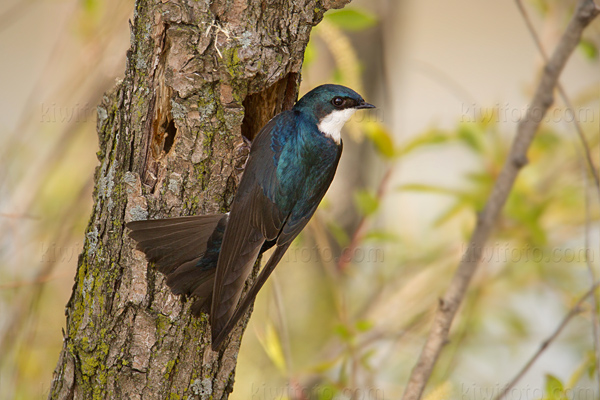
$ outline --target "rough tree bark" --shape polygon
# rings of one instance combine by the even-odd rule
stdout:
[[[124,223],[133,220],[226,211],[232,199],[244,154],[237,154],[243,136],[249,139],[275,114],[292,106],[296,98],[304,50],[312,27],[318,23],[327,9],[341,7],[350,0],[170,0],[137,0],[125,76],[104,98],[98,109],[99,165],[95,174],[94,205],[77,271],[72,295],[66,309],[67,323],[62,352],[55,371],[50,394],[51,399],[125,398],[154,399],[179,398],[226,399],[232,389],[239,345],[247,317],[234,333],[229,346],[219,352],[210,351],[208,321],[190,317],[190,302],[170,294],[162,276],[146,263],[142,253],[133,250],[133,242],[125,234]]]

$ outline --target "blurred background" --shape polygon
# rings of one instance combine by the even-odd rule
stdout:
[[[438,302],[463,254],[474,224],[505,158],[519,119],[525,115],[544,64],[515,2],[355,0],[343,10],[328,12],[323,22],[314,29],[305,57],[302,93],[324,82],[338,82],[354,88],[379,108],[374,113],[355,116],[344,132],[344,153],[336,179],[315,217],[297,240],[260,295],[242,345],[232,399],[399,399],[423,344]],[[0,5],[0,350],[0,399],[45,399],[60,350],[64,315],[92,203],[93,171],[97,164],[96,106],[104,94],[124,72],[133,2],[108,0],[4,0]],[[576,109],[572,114],[558,97],[529,151],[530,164],[522,171],[490,241],[425,395],[429,399],[491,399],[520,370],[600,273],[599,197],[584,161],[583,149],[572,121],[576,117],[583,127],[595,164],[599,166],[600,88],[600,20],[593,22],[560,79]],[[593,304],[589,301],[519,383],[510,399],[597,399],[600,395],[594,352]],[[525,8],[547,51],[553,50],[572,13],[575,1],[524,0]]]

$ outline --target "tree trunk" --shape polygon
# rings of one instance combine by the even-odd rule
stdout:
[[[106,94],[98,109],[99,165],[95,174],[94,205],[77,271],[72,295],[66,309],[67,323],[62,352],[55,371],[50,394],[51,399],[88,399],[92,398],[149,399],[184,398],[225,399],[232,390],[239,343],[249,314],[234,332],[229,346],[218,352],[211,351],[207,318],[193,319],[189,309],[192,302],[171,294],[162,276],[146,263],[143,254],[134,250],[134,243],[125,235],[124,223],[133,220],[221,212],[229,208],[245,156],[240,150],[243,136],[251,140],[262,126],[277,113],[292,106],[296,98],[304,50],[312,27],[318,23],[327,9],[342,6],[350,0],[198,0],[170,0],[138,0],[136,4],[125,78]]]

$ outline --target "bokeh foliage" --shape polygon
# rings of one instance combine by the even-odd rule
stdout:
[[[422,344],[438,300],[459,261],[476,220],[505,159],[515,129],[503,122],[501,107],[483,105],[482,111],[467,118],[458,116],[453,128],[432,127],[411,138],[403,138],[376,113],[348,124],[345,140],[363,147],[373,163],[361,167],[373,170],[373,179],[345,194],[353,201],[357,224],[345,227],[336,217],[336,204],[327,197],[306,230],[294,244],[259,299],[240,354],[234,399],[260,398],[268,399],[399,398]],[[61,344],[62,311],[69,295],[91,203],[92,175],[96,164],[95,105],[121,72],[128,39],[127,20],[134,6],[128,2],[86,0],[69,2],[67,22],[60,27],[57,41],[14,126],[0,125],[0,316],[0,399],[44,398]],[[598,200],[583,159],[581,146],[571,126],[548,120],[538,134],[529,154],[529,163],[517,181],[464,304],[429,386],[428,399],[458,398],[466,393],[470,399],[490,398],[488,393],[513,375],[497,377],[493,370],[504,362],[504,369],[515,373],[533,350],[591,283],[585,257],[587,253],[597,272]],[[362,80],[366,62],[355,42],[356,35],[376,32],[387,17],[352,5],[344,9],[330,12],[316,28],[305,54],[304,77],[313,86],[319,83],[310,78],[316,71],[328,81],[339,82],[371,96]],[[595,361],[591,336],[591,308],[589,303],[555,345],[561,349],[551,360],[570,359],[575,366],[566,375],[556,376],[548,363],[543,386],[531,398],[563,399],[576,389],[594,387]],[[446,172],[448,157],[440,154],[446,151],[470,161],[468,170],[451,184],[396,178],[416,158],[426,154],[433,163],[439,157],[440,176]],[[400,207],[410,195],[428,201],[435,197],[440,207],[431,210],[431,222],[417,238],[409,226],[412,210]],[[575,1],[530,1],[539,18],[563,28]],[[594,24],[586,33],[579,49],[589,63],[598,66],[599,24]],[[599,109],[595,81],[572,97],[577,109]],[[597,120],[583,126],[592,150],[599,146]],[[27,16],[31,2],[23,2],[16,15]],[[594,163],[599,166],[598,151],[594,151]],[[586,254],[586,235],[592,246]]]
[[[250,392],[262,398],[293,399],[374,398],[398,399],[424,339],[438,300],[458,263],[476,222],[476,213],[482,209],[507,156],[515,126],[506,125],[502,107],[498,103],[458,119],[452,129],[431,128],[412,138],[399,142],[377,115],[347,127],[351,140],[369,139],[367,145],[379,160],[380,178],[354,190],[355,211],[362,219],[355,231],[343,230],[332,216],[332,206],[327,198],[293,250],[307,255],[301,267],[295,256],[277,270],[277,280],[258,304],[257,316],[251,321],[264,351],[261,355],[249,334],[240,356],[240,370],[245,372],[238,385],[240,399]],[[478,376],[477,364],[493,364],[502,353],[533,352],[531,344],[552,333],[548,327],[560,322],[559,314],[540,330],[533,312],[546,304],[565,313],[592,282],[586,264],[587,258],[597,270],[597,245],[587,249],[586,241],[597,240],[597,227],[589,231],[586,224],[596,225],[599,215],[595,187],[583,158],[581,144],[573,129],[548,117],[529,151],[529,163],[516,183],[484,255],[483,263],[451,332],[450,342],[435,370],[426,399],[468,398],[489,400],[521,368],[521,364],[507,368],[513,372],[501,381],[493,374]],[[329,79],[362,89],[360,56],[349,39],[352,32],[374,28],[374,15],[358,8],[330,13],[315,31],[305,57],[305,69],[324,56],[317,51],[319,41],[334,60]],[[563,399],[594,387],[595,361],[591,336],[591,305],[587,305],[558,344],[564,352],[579,360],[567,376],[558,377],[549,372],[545,375],[545,387],[530,391],[530,398]],[[394,184],[391,175],[421,153],[433,154],[449,150],[471,162],[458,185],[443,185],[417,181]],[[415,238],[402,227],[402,215],[409,216],[411,210],[400,210],[390,219],[390,207],[403,196],[444,197],[446,205],[431,213],[435,215],[423,238]],[[586,90],[574,95],[577,111],[598,108],[598,98]],[[588,35],[580,49],[589,62],[597,64],[597,35]],[[583,124],[591,149],[598,147],[597,122],[593,116]],[[540,14],[569,12],[571,8],[548,2]],[[448,157],[441,157],[440,174],[444,173]],[[382,258],[363,256],[381,249]],[[283,289],[308,280],[301,289]],[[355,259],[348,261],[343,257],[349,248]],[[558,102],[552,112],[564,112],[564,106]],[[600,162],[597,151],[593,151],[595,166]]]

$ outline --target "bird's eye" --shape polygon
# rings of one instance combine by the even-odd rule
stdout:
[[[334,97],[332,100],[332,104],[337,107],[341,107],[344,102],[343,98],[339,97]]]

